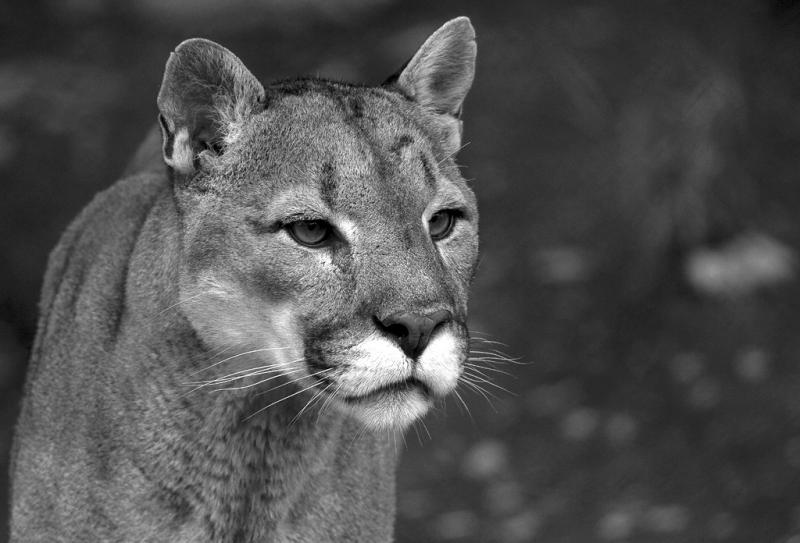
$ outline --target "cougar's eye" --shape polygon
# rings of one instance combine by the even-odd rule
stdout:
[[[307,247],[319,247],[325,245],[331,235],[332,228],[330,224],[321,220],[301,220],[286,225],[287,231],[296,242]]]
[[[432,215],[428,222],[430,236],[435,241],[443,239],[450,234],[456,221],[456,213],[451,210],[441,210]]]

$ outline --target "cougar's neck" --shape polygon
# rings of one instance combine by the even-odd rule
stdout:
[[[150,456],[154,474],[158,474],[160,487],[169,488],[169,498],[164,504],[175,508],[176,519],[185,514],[187,523],[198,526],[204,537],[214,541],[354,541],[348,534],[377,530],[367,541],[384,541],[383,534],[391,534],[394,515],[394,474],[397,457],[396,440],[391,436],[366,432],[354,422],[333,409],[304,408],[310,397],[301,394],[266,408],[275,398],[248,391],[208,392],[193,398],[170,402],[174,407],[158,416],[168,417],[176,427],[158,438],[169,455]],[[330,538],[330,526],[342,531],[341,537]],[[364,514],[367,507],[375,508],[377,513]]]
[[[287,397],[299,389],[290,384],[273,393],[259,395],[257,387],[236,391],[192,390],[189,382],[197,361],[213,359],[178,308],[178,277],[180,246],[180,224],[171,195],[165,192],[148,215],[132,259],[128,286],[129,334],[118,345],[122,352],[133,352],[132,365],[145,379],[130,392],[128,411],[137,445],[132,462],[158,490],[156,498],[177,524],[193,524],[210,540],[282,540],[281,533],[305,533],[303,540],[327,540],[329,536],[308,530],[315,526],[329,527],[334,523],[356,526],[362,533],[378,526],[391,529],[394,505],[395,436],[368,433],[334,409],[304,408],[309,399],[308,392]],[[358,526],[367,507],[376,508],[378,520],[372,519],[366,528]]]

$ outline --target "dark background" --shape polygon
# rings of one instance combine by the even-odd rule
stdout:
[[[491,365],[514,376],[486,372],[509,393],[485,383],[490,402],[465,387],[470,417],[453,400],[440,412],[410,434],[399,474],[398,541],[473,541],[800,542],[800,297],[795,275],[800,238],[800,8],[786,1],[610,1],[402,2],[395,0],[198,0],[42,0],[0,5],[0,512],[6,524],[7,454],[36,318],[36,302],[47,254],[67,224],[95,193],[111,184],[156,116],[155,99],[167,54],[183,39],[198,35],[224,43],[263,81],[307,73],[377,84],[396,69],[444,20],[469,14],[478,33],[478,75],[465,109],[465,142],[459,160],[481,201],[483,258],[472,301],[472,328],[523,364]]]

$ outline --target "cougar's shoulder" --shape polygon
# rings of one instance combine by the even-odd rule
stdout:
[[[97,195],[67,228],[49,257],[42,288],[37,336],[32,350],[25,388],[25,397],[16,429],[11,465],[15,515],[19,524],[29,513],[39,518],[39,532],[23,532],[26,538],[38,533],[46,539],[58,532],[57,526],[72,514],[79,523],[85,518],[78,505],[82,501],[75,494],[92,492],[88,485],[81,490],[70,480],[53,479],[53,473],[83,473],[87,480],[97,476],[107,458],[111,444],[101,445],[102,435],[110,436],[115,426],[110,414],[117,387],[110,376],[121,360],[114,346],[126,311],[126,284],[130,279],[130,256],[139,239],[139,234],[159,195],[169,190],[166,174],[148,173],[127,177]],[[75,510],[59,493],[74,496]]]
[[[37,349],[50,340],[52,332],[77,326],[85,331],[90,329],[94,334],[86,340],[100,340],[113,336],[124,304],[125,284],[129,271],[128,264],[144,222],[152,211],[155,199],[169,192],[167,174],[143,173],[124,178],[95,196],[90,203],[68,227],[49,257],[40,300],[41,317]]]

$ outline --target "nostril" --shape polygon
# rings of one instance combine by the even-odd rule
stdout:
[[[383,328],[391,335],[401,338],[407,337],[409,334],[409,330],[403,324],[395,323]]]
[[[414,357],[419,343],[420,330],[419,329],[418,320],[414,314],[403,312],[397,312],[383,319],[377,319],[380,326],[386,333],[394,338],[407,356]]]
[[[376,318],[377,323],[385,332],[394,337],[408,357],[417,358],[427,345],[433,332],[441,325],[451,320],[452,314],[446,310],[440,310],[426,315],[422,315],[408,312],[397,312],[383,319]]]

